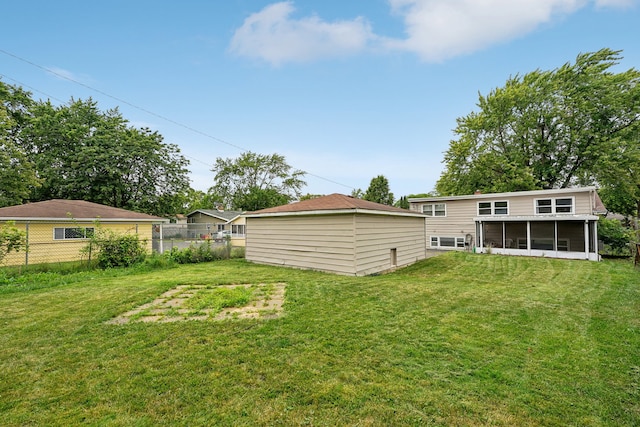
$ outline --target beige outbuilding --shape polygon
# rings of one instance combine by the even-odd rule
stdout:
[[[424,214],[355,198],[338,193],[325,196],[245,214],[246,220],[246,260],[258,263],[324,271],[347,275],[369,275],[408,265],[426,257],[426,227]]]

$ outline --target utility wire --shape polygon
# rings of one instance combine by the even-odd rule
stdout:
[[[244,152],[249,150],[240,146],[201,131],[192,127],[176,121],[172,119],[149,110],[122,99],[78,81],[70,77],[38,64],[14,54],[0,48],[1,53],[49,73],[107,97],[138,110],[155,117],[185,129],[223,144],[230,146]],[[356,188],[312,173],[305,172],[305,174],[325,181],[337,185],[354,190]],[[39,90],[34,89],[28,86],[24,85],[29,88],[45,95],[62,103],[66,103]],[[205,162],[194,158],[195,161],[211,166]],[[15,79],[9,78],[10,80],[15,81]]]

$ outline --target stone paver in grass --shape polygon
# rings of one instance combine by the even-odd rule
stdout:
[[[123,324],[131,322],[170,322],[192,320],[212,320],[255,319],[273,319],[281,316],[283,307],[286,283],[268,284],[207,285],[180,285],[164,293],[151,302],[140,306],[117,317],[108,321],[109,324]]]

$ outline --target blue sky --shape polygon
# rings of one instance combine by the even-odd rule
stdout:
[[[261,0],[114,0],[98,2],[82,0],[3,1],[0,31],[0,79],[31,91],[35,98],[51,99],[55,103],[92,97],[103,111],[117,106],[133,126],[147,126],[163,134],[167,143],[176,143],[190,162],[192,187],[206,191],[213,183],[212,165],[217,157],[237,157],[243,150],[284,155],[291,166],[308,172],[304,194],[350,193],[355,188],[366,190],[373,176],[386,175],[395,197],[431,191],[441,173],[443,154],[452,138],[457,119],[475,110],[478,96],[504,84],[508,77],[538,69],[553,69],[574,60],[577,55],[606,47],[622,51],[623,59],[617,70],[640,69],[640,0],[295,0],[282,2]]]

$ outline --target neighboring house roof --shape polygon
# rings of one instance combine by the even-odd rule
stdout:
[[[69,200],[55,199],[46,201],[30,203],[14,206],[0,208],[0,220],[36,220],[40,221],[81,220],[135,221],[142,222],[169,222],[166,219],[159,217],[104,205],[86,201],[78,200]]]
[[[549,196],[580,193],[587,192],[592,193],[594,197],[593,202],[593,214],[605,214],[608,212],[597,192],[597,188],[592,185],[587,187],[564,188],[558,189],[536,190],[498,193],[478,193],[470,195],[448,196],[421,197],[407,199],[411,203],[419,203],[445,201],[478,199],[497,198],[508,198],[516,196]]]
[[[289,204],[246,213],[246,217],[280,216],[291,215],[299,215],[345,213],[371,213],[401,216],[425,216],[424,214],[395,207],[364,200],[336,193],[330,195],[319,197]]]
[[[228,222],[233,220],[244,213],[243,211],[234,211],[230,210],[228,211],[213,209],[214,210],[204,209],[200,209],[193,211],[186,215],[189,217],[196,213],[200,213],[209,216]]]

